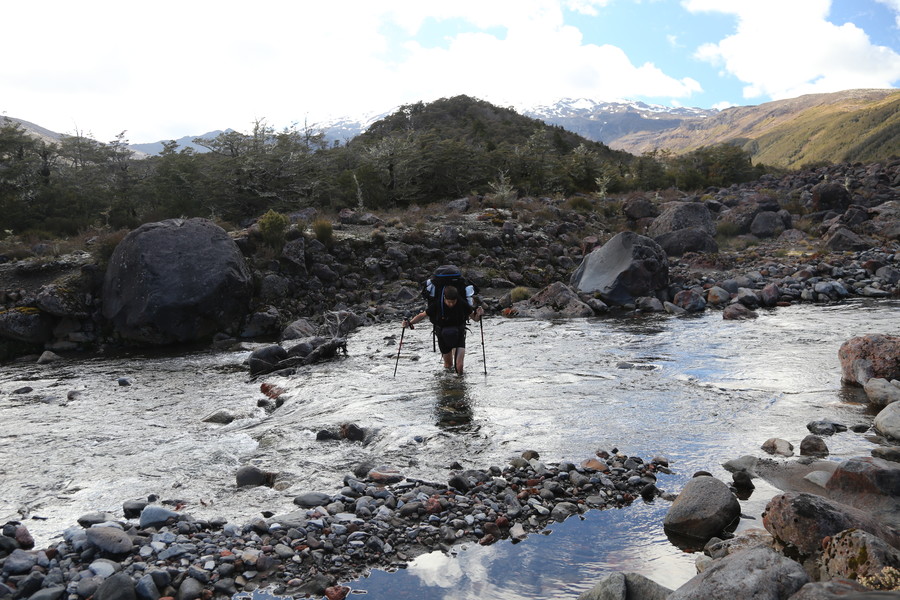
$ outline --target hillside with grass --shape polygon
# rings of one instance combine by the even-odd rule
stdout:
[[[852,90],[828,94],[814,94],[752,106],[732,107],[716,115],[683,123],[677,128],[659,131],[646,131],[628,134],[610,143],[612,147],[639,155],[657,150],[666,150],[680,154],[719,144],[735,144],[748,152],[754,163],[794,169],[817,164],[835,164],[845,162],[877,162],[900,156],[900,90]]]

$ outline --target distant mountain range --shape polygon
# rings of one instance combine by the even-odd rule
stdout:
[[[598,141],[617,149],[616,142],[625,136],[638,132],[654,133],[674,129],[686,122],[696,122],[717,115],[719,111],[711,109],[691,108],[675,108],[630,101],[604,102],[597,102],[586,99],[562,99],[554,104],[539,106],[523,111],[524,115],[539,119],[549,124],[557,125],[594,141]]]
[[[186,136],[177,139],[178,149],[190,148],[197,152],[207,152],[209,149],[194,143],[194,139],[201,138],[209,139],[214,138],[223,133],[227,133],[233,131],[231,128],[224,130],[217,130],[198,135]],[[164,148],[164,142],[168,142],[173,140],[166,140],[155,142],[130,144],[129,148],[139,153],[145,154],[150,156],[160,154]]]
[[[900,156],[900,89],[873,89],[809,95],[757,105],[715,110],[695,108],[675,108],[630,101],[597,102],[586,99],[563,99],[551,105],[536,106],[520,113],[561,127],[591,140],[637,155],[659,149],[678,154],[706,146],[724,143],[738,144],[749,152],[755,162],[790,168],[821,162],[872,162]],[[387,112],[334,120],[316,125],[330,143],[345,143],[391,113]],[[49,141],[59,140],[59,135],[31,123],[12,118],[33,134]],[[191,147],[200,152],[207,150],[193,143],[197,137],[212,138],[227,130],[217,130],[176,140],[180,147]],[[130,145],[140,155],[155,155],[163,149],[163,141]]]
[[[633,129],[609,142],[610,146],[638,155],[656,149],[664,149],[679,154],[702,147],[725,143],[737,144],[749,152],[754,162],[789,168],[818,163],[873,162],[900,157],[900,89],[863,89],[824,94],[813,94],[751,106],[734,107],[708,114],[693,116],[685,115],[676,127],[655,129]]]

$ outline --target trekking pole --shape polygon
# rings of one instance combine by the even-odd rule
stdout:
[[[394,378],[396,376],[397,368],[399,363],[400,353],[402,349],[403,340],[405,332],[406,327],[403,327],[401,331],[401,336],[398,348],[398,351],[395,364],[395,369],[393,374]]]
[[[484,374],[487,375],[486,360],[486,354],[484,342],[483,321],[484,314],[479,321],[481,332],[481,337],[483,354]]]

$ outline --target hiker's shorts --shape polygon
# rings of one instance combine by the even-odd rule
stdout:
[[[465,338],[466,330],[464,326],[462,327],[445,327],[440,330],[437,335],[438,345],[441,353],[444,354],[451,352],[454,348],[465,348]]]

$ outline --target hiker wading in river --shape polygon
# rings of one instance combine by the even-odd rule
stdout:
[[[479,322],[484,312],[481,307],[474,309],[465,301],[460,302],[458,289],[453,286],[446,286],[443,290],[443,301],[430,303],[426,310],[403,322],[403,327],[413,329],[415,324],[426,318],[430,319],[434,326],[434,331],[443,360],[444,367],[448,369],[454,368],[457,374],[463,374],[465,350],[466,324],[471,316],[472,320]]]

